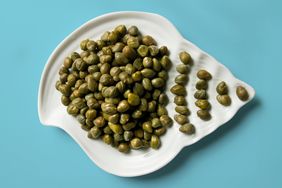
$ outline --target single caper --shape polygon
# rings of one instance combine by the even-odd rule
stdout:
[[[119,134],[115,133],[114,136],[114,140],[119,142],[124,140],[123,134]]]
[[[99,81],[100,81],[100,83],[106,86],[109,86],[113,84],[114,82],[113,78],[111,78],[113,77],[108,74],[102,74]]]
[[[153,87],[158,88],[162,88],[165,84],[165,80],[161,78],[154,78],[154,80],[153,78],[151,82]]]
[[[152,133],[153,131],[152,125],[151,121],[147,121],[143,123],[142,126],[143,130],[149,133]]]
[[[170,90],[172,93],[178,96],[185,96],[186,95],[186,91],[185,87],[184,87],[181,85],[177,84],[173,86]]]
[[[156,149],[158,149],[160,146],[160,140],[158,136],[156,135],[152,135],[150,143],[151,148]]]
[[[130,141],[132,139],[133,135],[134,135],[132,131],[124,131],[123,136],[124,140],[126,141]]]
[[[248,100],[249,96],[249,95],[246,89],[242,86],[238,86],[236,90],[236,93],[239,99],[243,101],[244,101]]]
[[[116,124],[109,122],[108,125],[113,132],[117,134],[122,134],[123,132],[123,130],[121,126],[122,125]]]
[[[153,128],[157,128],[162,126],[162,123],[160,119],[158,118],[153,118],[151,121],[151,125]]]
[[[183,51],[179,53],[179,57],[182,63],[186,65],[190,64],[192,60],[192,59],[190,55],[190,54],[184,51]]]
[[[180,131],[186,134],[190,135],[195,133],[195,129],[194,125],[190,123],[187,123],[185,124],[181,126],[180,125],[179,131]]]
[[[211,74],[207,71],[202,69],[203,70],[199,70],[197,73],[197,77],[200,79],[205,80],[210,80],[212,78]]]
[[[157,105],[156,101],[153,100],[153,101],[148,102],[148,107],[147,111],[150,112],[155,112],[156,110],[156,105]]]
[[[183,115],[189,115],[190,113],[189,108],[188,110],[187,106],[176,106],[175,109],[176,112]]]
[[[212,117],[211,116],[208,110],[198,110],[197,112],[197,116],[201,118],[203,120],[208,120]]]
[[[210,109],[211,105],[210,104],[207,100],[201,99],[200,99],[196,101],[195,104],[196,106],[203,110],[207,110]]]
[[[149,46],[149,51],[151,56],[153,56],[153,57],[158,55],[159,51],[158,47],[154,45],[150,45],[152,46]]]
[[[115,105],[110,103],[105,103],[105,102],[101,104],[101,107],[102,111],[106,113],[107,114],[112,115],[116,113],[117,111],[117,109]]]
[[[219,95],[224,95],[228,93],[228,87],[224,81],[222,81],[217,85],[216,90]]]
[[[155,128],[154,133],[155,135],[160,136],[164,134],[165,134],[166,131],[166,127],[160,127],[156,129]]]
[[[181,74],[175,77],[175,83],[179,84],[180,85],[186,85],[188,81],[188,76],[185,74]]]
[[[231,99],[229,95],[217,95],[217,97],[216,98],[219,103],[225,106],[230,106],[231,102]]]
[[[122,126],[123,129],[125,130],[129,130],[133,129],[136,125],[136,122],[128,122],[123,125]]]
[[[208,86],[208,85],[207,81],[203,80],[200,80],[196,82],[196,89],[201,90],[207,90]]]
[[[136,71],[136,72],[132,74],[132,79],[136,82],[141,81],[143,77],[141,72],[140,71]]]
[[[140,45],[137,50],[138,54],[142,57],[146,57],[147,55],[149,50],[147,46],[144,45]]]
[[[141,118],[143,114],[141,110],[136,110],[132,112],[132,118],[137,119]]]
[[[162,57],[160,61],[161,65],[164,70],[168,70],[170,68],[171,62],[168,56],[166,55]]]
[[[139,46],[139,41],[137,37],[129,37],[127,41],[127,45],[132,48],[138,48]]]
[[[139,32],[138,28],[136,26],[132,26],[128,28],[128,33],[133,36],[137,36]]]
[[[207,91],[202,89],[201,90],[197,90],[194,94],[194,97],[197,99],[207,99],[208,97]]]
[[[122,52],[126,58],[130,59],[134,59],[136,56],[136,52],[133,48],[129,46],[125,46],[122,51]]]
[[[142,146],[143,145],[141,140],[139,139],[141,138],[133,138],[130,142],[130,147],[133,149],[140,149]]]
[[[142,43],[147,46],[154,45],[156,45],[156,42],[155,41],[151,36],[147,35],[145,36],[143,36],[142,39]]]
[[[174,119],[178,124],[183,125],[188,122],[188,119],[186,115],[176,114],[174,117]]]
[[[165,55],[169,55],[169,52],[167,47],[165,46],[161,46],[159,49],[160,55],[164,56]]]
[[[98,128],[100,127],[95,126],[91,128],[89,132],[89,135],[91,135],[91,139],[92,138],[96,139],[99,138],[102,133],[102,131]]]
[[[67,111],[70,115],[77,115],[79,112],[79,108],[78,108],[75,106],[71,104],[69,106],[68,104]]]
[[[118,150],[123,153],[128,153],[130,150],[130,148],[128,144],[126,143],[120,143],[118,146]]]
[[[146,78],[143,78],[142,80],[142,84],[145,90],[150,91],[153,89],[152,83],[151,83],[150,79]]]
[[[121,37],[126,34],[126,26],[124,25],[119,25],[113,30],[118,33],[119,33],[120,38]]]
[[[176,71],[180,73],[181,74],[187,74],[188,73],[190,69],[188,65],[182,64],[180,64],[176,66]]]
[[[143,68],[145,69],[141,70],[142,75],[146,78],[150,78],[149,79],[153,78],[156,74],[157,73],[153,70],[148,68]]]
[[[160,118],[160,119],[162,126],[166,127],[170,127],[171,126],[173,122],[171,118],[167,115],[162,115]]]
[[[158,77],[163,78],[165,80],[169,79],[168,78],[168,74],[167,71],[163,70],[158,73]]]
[[[63,105],[68,106],[70,103],[71,102],[69,97],[62,95],[61,97],[61,101]]]
[[[129,93],[128,96],[128,103],[133,106],[136,106],[140,104],[140,100],[139,96],[133,93]]]

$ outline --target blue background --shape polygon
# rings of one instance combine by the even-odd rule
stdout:
[[[1,119],[0,134],[0,187],[97,187],[97,186],[122,188],[129,187],[214,187],[218,188],[225,187],[233,188],[238,187],[275,188],[282,187],[282,156],[281,91],[282,13],[282,3],[278,0],[240,0],[228,1],[224,0],[170,1],[159,0],[147,1],[96,1],[92,0],[84,1],[10,1],[0,1],[0,63],[1,67],[0,80],[0,115]],[[234,74],[254,87],[257,92],[255,99],[238,113],[235,118],[214,133],[193,146],[184,149],[170,164],[153,174],[135,178],[122,178],[111,175],[103,171],[93,164],[75,142],[61,130],[54,128],[44,127],[40,124],[37,113],[37,94],[41,73],[47,58],[60,41],[80,25],[95,17],[108,12],[123,10],[138,10],[158,13],[168,18],[179,30],[183,35],[201,48],[215,57],[232,70]]]

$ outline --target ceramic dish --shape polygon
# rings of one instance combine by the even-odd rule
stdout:
[[[248,102],[241,102],[236,95],[236,87],[240,85],[244,86],[248,91],[250,96],[249,101],[256,95],[254,89],[250,86],[242,81],[235,78],[229,70],[212,57],[187,40],[183,38],[171,22],[159,15],[150,13],[140,12],[115,12],[94,18],[77,29],[62,41],[49,57],[42,74],[38,96],[38,111],[40,120],[43,125],[59,127],[69,134],[81,147],[93,162],[102,169],[110,173],[120,176],[132,177],[147,174],[156,171],[170,162],[183,148],[196,142],[214,131],[219,127],[231,119],[240,108]],[[196,133],[191,136],[186,135],[178,131],[179,125],[175,122],[165,135],[161,137],[162,145],[158,150],[149,149],[142,151],[132,151],[128,154],[124,154],[105,144],[100,140],[92,140],[87,137],[87,132],[81,129],[77,120],[73,117],[67,114],[66,107],[61,104],[60,99],[61,94],[55,89],[55,83],[58,78],[58,71],[65,57],[74,51],[79,51],[79,44],[81,40],[88,38],[96,40],[106,31],[111,30],[119,24],[124,24],[127,26],[135,25],[141,30],[142,34],[148,34],[154,37],[159,45],[167,45],[170,51],[170,55],[173,65],[169,73],[169,78],[167,88],[168,94],[170,101],[167,107],[171,118],[175,115],[173,99],[173,95],[168,90],[174,83],[174,79],[176,74],[175,67],[180,62],[178,58],[178,53],[184,50],[190,53],[194,61],[194,65],[189,76],[189,83],[187,86],[188,94],[187,98],[188,106],[191,111],[190,122],[194,124],[196,128]],[[211,113],[213,118],[209,121],[203,121],[197,117],[196,112],[198,109],[194,104],[195,100],[192,94],[195,92],[196,72],[202,68],[207,70],[213,75],[213,79],[209,83],[209,99],[212,105]],[[229,107],[225,107],[219,104],[216,100],[216,94],[215,87],[222,80],[226,81],[229,87],[232,100],[232,105]]]

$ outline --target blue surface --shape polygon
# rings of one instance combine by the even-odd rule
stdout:
[[[1,65],[0,114],[1,119],[0,134],[0,187],[69,187],[95,187],[99,186],[120,188],[131,187],[197,187],[236,188],[240,187],[273,188],[282,187],[282,154],[281,93],[281,89],[282,15],[282,2],[277,0],[228,1],[222,0],[174,1],[106,1],[68,1],[0,1],[0,37]],[[122,10],[138,10],[158,13],[166,17],[173,22],[182,34],[201,48],[215,57],[231,69],[234,74],[254,87],[257,92],[256,98],[238,113],[234,119],[200,142],[183,150],[177,158],[164,168],[153,174],[136,178],[122,178],[111,175],[103,171],[93,164],[75,142],[61,130],[54,128],[44,127],[40,124],[37,113],[37,94],[40,76],[47,58],[60,41],[76,28],[90,19],[105,13]]]

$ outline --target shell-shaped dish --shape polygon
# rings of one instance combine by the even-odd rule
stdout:
[[[64,130],[76,141],[95,164],[107,172],[120,176],[130,177],[144,175],[156,171],[167,164],[186,146],[193,144],[214,131],[219,127],[231,119],[239,109],[254,97],[255,93],[254,89],[250,86],[242,81],[235,78],[229,70],[215,59],[181,36],[175,27],[165,18],[156,14],[141,12],[115,12],[94,18],[77,29],[62,41],[53,52],[49,58],[46,64],[42,74],[38,95],[38,112],[41,123],[45,125],[58,127]],[[74,51],[80,51],[79,44],[83,39],[90,38],[96,40],[106,31],[111,30],[119,24],[124,24],[127,26],[135,25],[141,30],[142,34],[148,34],[154,37],[159,46],[164,45],[168,46],[173,64],[169,74],[169,79],[167,83],[167,91],[170,101],[167,107],[171,118],[175,115],[173,96],[168,90],[174,85],[174,79],[177,74],[174,67],[181,62],[178,57],[179,51],[186,51],[190,53],[194,62],[189,78],[189,82],[187,86],[188,95],[187,96],[188,106],[191,111],[190,122],[194,124],[196,128],[196,133],[191,136],[179,132],[179,126],[175,121],[174,124],[161,139],[162,143],[161,147],[157,150],[150,149],[142,151],[132,151],[128,154],[124,154],[113,148],[105,144],[100,140],[92,140],[87,137],[87,132],[82,130],[75,118],[67,114],[66,107],[61,104],[60,98],[61,94],[55,89],[55,83],[58,78],[58,71],[65,57]],[[193,95],[196,90],[195,85],[197,80],[196,73],[201,67],[211,73],[213,78],[209,83],[209,100],[212,106],[211,112],[212,118],[208,121],[204,121],[197,117],[196,113],[198,109],[194,104],[195,100]],[[231,106],[225,107],[219,104],[216,99],[216,85],[223,80],[229,85],[229,94],[232,100]],[[248,90],[250,96],[248,101],[241,102],[236,95],[236,87],[240,85],[244,87]]]

